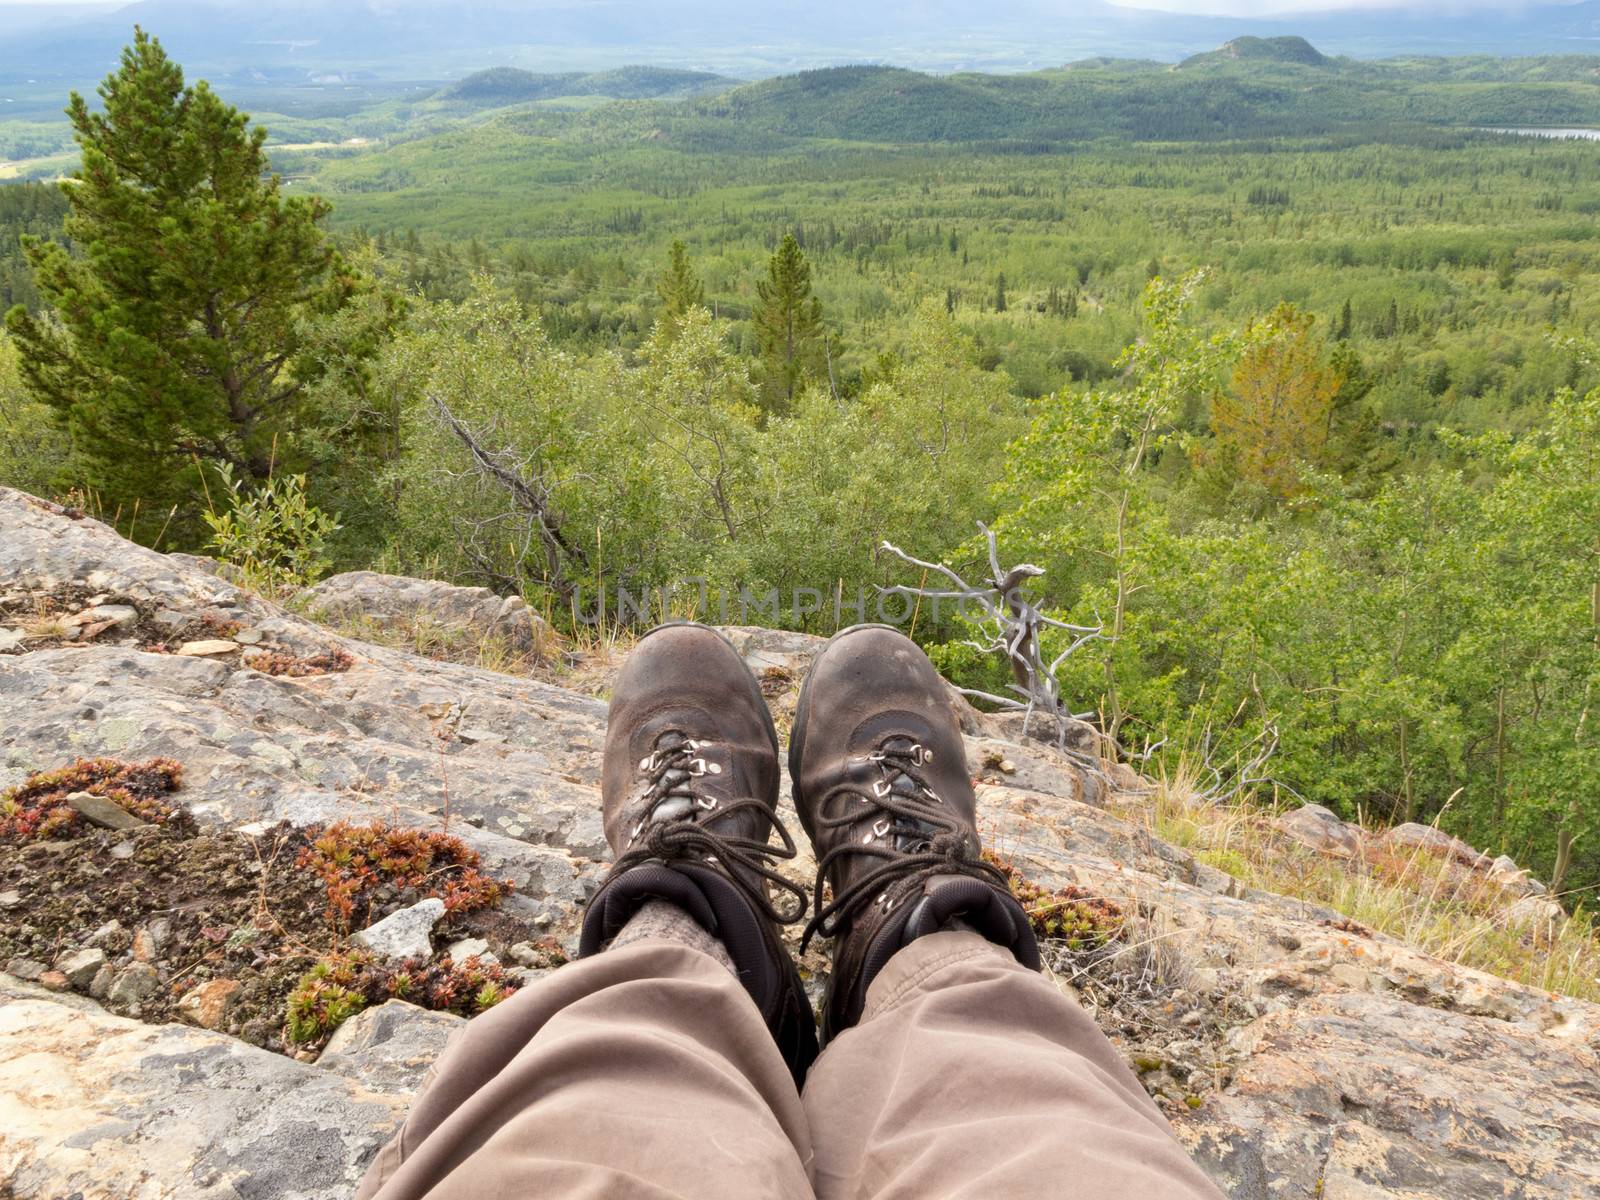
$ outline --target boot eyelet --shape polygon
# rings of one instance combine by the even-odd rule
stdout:
[[[712,797],[696,797],[695,802],[696,808],[706,811],[713,811],[719,806],[719,799]]]
[[[883,818],[874,825],[871,832],[875,837],[882,837],[887,835],[891,827],[891,822],[889,818]]]
[[[877,798],[881,799],[888,796],[893,788],[889,780],[881,780],[873,783],[872,788],[873,795]]]

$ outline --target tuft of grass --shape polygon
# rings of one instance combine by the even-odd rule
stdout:
[[[83,825],[83,819],[67,802],[67,797],[76,792],[87,792],[105,797],[149,824],[164,824],[176,811],[164,798],[180,788],[183,769],[178,762],[160,757],[136,764],[112,758],[82,759],[57,770],[33,773],[21,784],[0,795],[0,838],[21,841],[69,836]]]
[[[1365,926],[1390,935],[1430,955],[1549,992],[1600,1002],[1600,934],[1593,915],[1580,907],[1553,931],[1543,921],[1514,918],[1509,909],[1521,896],[1485,874],[1418,849],[1402,854],[1368,840],[1358,858],[1344,859],[1318,854],[1284,835],[1274,826],[1274,812],[1243,799],[1216,806],[1199,797],[1191,782],[1180,775],[1162,781],[1147,804],[1122,812],[1123,817],[1142,822],[1159,838],[1193,852],[1198,860],[1228,873],[1250,887],[1324,905]]]
[[[447,912],[465,913],[497,905],[515,887],[511,880],[492,880],[480,872],[480,856],[457,837],[440,832],[393,826],[378,822],[366,825],[338,822],[314,833],[314,841],[299,854],[296,865],[315,871],[326,886],[329,925],[338,930],[348,930],[356,919],[365,919],[380,888],[413,892],[417,899],[435,897],[444,900]]]
[[[471,957],[456,964],[447,956],[434,963],[413,959],[398,963],[383,963],[366,953],[332,954],[317,961],[298,981],[285,1004],[284,1038],[295,1046],[320,1045],[345,1021],[366,1008],[395,998],[429,1009],[471,1017],[503,1001],[518,990],[498,964]]]
[[[284,651],[259,653],[244,659],[244,665],[253,670],[275,676],[297,678],[349,671],[355,660],[347,651],[337,648],[321,654],[305,656],[296,656]]]
[[[1124,915],[1118,904],[1075,885],[1051,890],[1029,879],[1009,861],[986,849],[983,857],[1001,870],[1013,895],[1022,906],[1038,939],[1058,944],[1063,949],[1074,952],[1100,949],[1120,935],[1124,924]]]

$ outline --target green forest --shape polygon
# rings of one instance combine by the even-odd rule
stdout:
[[[1425,820],[1532,867],[1575,908],[1600,881],[1600,442],[1600,143],[1505,131],[1600,124],[1594,58],[1329,60],[1298,39],[1238,43],[1179,65],[1099,60],[1030,75],[937,77],[881,67],[839,68],[744,85],[683,71],[552,77],[505,71],[354,107],[260,106],[254,119],[183,72],[142,34],[96,97],[74,98],[67,123],[19,121],[39,159],[0,195],[0,483],[73,501],[148,545],[229,557],[265,587],[287,589],[326,571],[369,567],[517,590],[565,631],[653,617],[599,599],[666,588],[673,613],[828,631],[876,613],[880,587],[930,582],[881,543],[975,579],[988,570],[980,523],[995,531],[1001,559],[1043,567],[1028,592],[1050,617],[1097,631],[1062,661],[1062,694],[1130,759],[1277,805],[1311,801],[1372,822]],[[975,689],[1003,691],[1006,671],[959,612],[918,608],[913,632],[950,676]],[[1076,635],[1046,634],[1047,661]]]

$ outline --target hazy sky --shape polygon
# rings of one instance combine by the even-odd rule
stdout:
[[[1530,3],[1507,2],[1503,0],[1109,0],[1115,4],[1131,7],[1204,14],[1250,16],[1302,11],[1321,11],[1366,8],[1402,8],[1420,11],[1459,11],[1463,9],[1491,9],[1518,11],[1537,5]],[[1543,0],[1544,5],[1570,3],[1576,0]]]
[[[1534,6],[1530,3],[1502,0],[1110,0],[1128,7],[1160,9],[1171,11],[1234,15],[1259,15],[1282,12],[1381,7],[1399,7],[1424,10],[1447,11],[1466,8],[1515,10]],[[110,0],[0,0],[0,4],[53,5],[62,6],[85,3],[107,4]],[[980,0],[973,0],[974,15],[982,14],[985,7]],[[1569,3],[1575,0],[1543,0],[1544,3]],[[1070,8],[1070,0],[1066,0],[1065,6]]]

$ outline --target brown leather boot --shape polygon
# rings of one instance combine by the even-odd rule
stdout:
[[[923,652],[905,636],[884,625],[860,625],[838,632],[817,656],[801,690],[790,747],[790,770],[797,811],[819,859],[814,914],[805,934],[834,937],[833,970],[824,1007],[822,1033],[824,1042],[859,1020],[868,986],[894,953],[916,938],[939,930],[955,919],[1008,950],[1022,963],[1037,970],[1040,956],[1028,919],[996,867],[983,860],[975,818],[976,803],[959,728],[947,688]],[[832,900],[823,903],[823,883],[832,886]]]
[[[698,624],[671,624],[649,631],[630,653],[613,690],[603,757],[602,800],[606,836],[615,856],[614,866],[588,905],[581,936],[580,958],[600,952],[645,901],[662,898],[676,904],[724,944],[743,983],[760,1009],[798,1083],[817,1052],[814,1019],[796,969],[779,936],[778,925],[797,921],[805,912],[805,891],[779,874],[771,861],[795,857],[794,842],[775,815],[779,784],[778,738],[757,682],[738,653],[717,632]],[[770,844],[775,830],[782,845]]]

